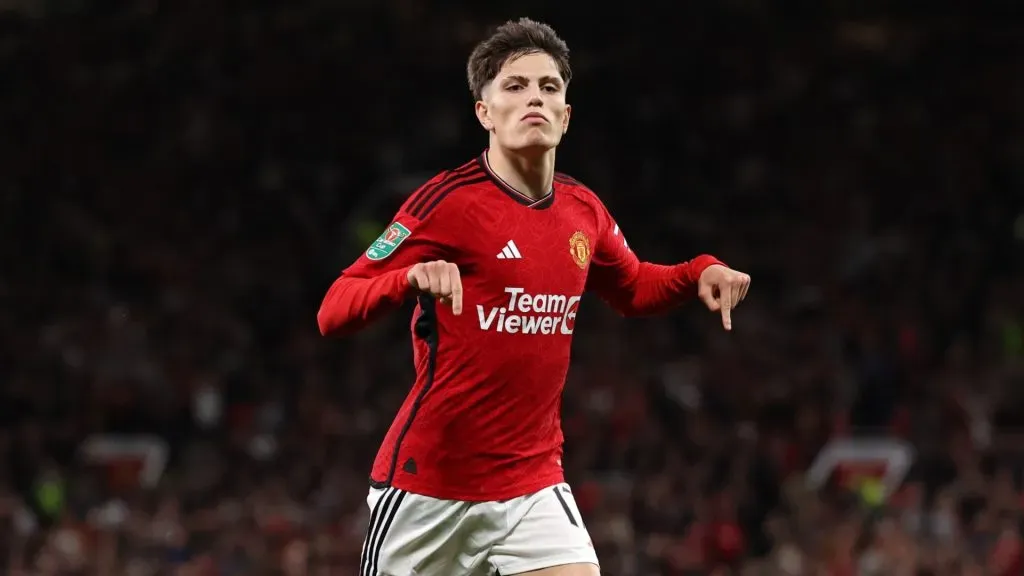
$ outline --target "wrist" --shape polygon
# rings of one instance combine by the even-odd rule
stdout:
[[[689,263],[689,269],[691,276],[691,281],[695,283],[698,282],[704,271],[713,266],[720,266],[727,267],[725,263],[713,256],[708,254],[702,254],[692,259]]]
[[[397,281],[399,284],[400,291],[403,297],[409,297],[414,295],[417,291],[411,281],[409,273],[413,266],[409,266],[396,271],[398,277]]]

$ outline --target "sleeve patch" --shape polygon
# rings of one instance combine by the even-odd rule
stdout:
[[[385,259],[392,255],[397,248],[411,235],[411,231],[399,222],[392,222],[385,230],[371,245],[366,251],[366,257],[371,260],[377,261]]]

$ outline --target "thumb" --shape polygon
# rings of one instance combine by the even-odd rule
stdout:
[[[698,296],[710,311],[717,312],[721,307],[714,295],[714,288],[710,283],[702,282],[699,287]]]

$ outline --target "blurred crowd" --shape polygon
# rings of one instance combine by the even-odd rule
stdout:
[[[492,24],[525,14],[552,22],[574,49],[573,128],[559,153],[560,169],[585,182],[605,200],[642,258],[668,263],[709,251],[754,277],[752,294],[736,313],[736,333],[725,334],[714,316],[694,306],[664,318],[622,321],[593,301],[583,306],[564,403],[565,467],[608,576],[720,574],[786,575],[1021,575],[1024,383],[1024,201],[1024,23],[1019,19],[920,5],[922,13],[872,14],[867,5],[833,2],[737,0],[685,4],[675,18],[576,3],[520,2],[515,10],[466,2],[270,2],[4,0],[0,2],[0,475],[0,571],[13,575],[354,575],[368,517],[365,500],[370,459],[412,379],[406,314],[342,342],[319,338],[314,320],[319,301],[335,275],[373,239],[408,192],[437,171],[461,164],[484,146],[463,77],[465,57]],[[917,454],[903,485],[885,499],[857,485],[809,486],[802,474],[830,438],[867,436],[909,440]]]

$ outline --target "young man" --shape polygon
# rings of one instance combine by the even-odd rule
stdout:
[[[744,298],[751,279],[705,254],[673,267],[640,262],[630,250],[620,230],[596,195],[578,181],[554,171],[555,149],[570,125],[566,91],[571,75],[566,44],[546,25],[524,19],[507,23],[474,49],[467,66],[477,119],[489,135],[489,148],[479,157],[454,170],[441,173],[412,194],[380,238],[330,288],[317,317],[324,335],[352,333],[416,295],[418,302],[412,325],[416,381],[383,442],[372,469],[368,502],[372,512],[362,556],[362,575],[418,576],[511,575],[575,576],[599,574],[598,561],[561,467],[560,399],[569,363],[571,339],[581,294],[590,289],[624,316],[662,313],[697,295],[721,316],[725,329],[731,329],[731,310]]]

